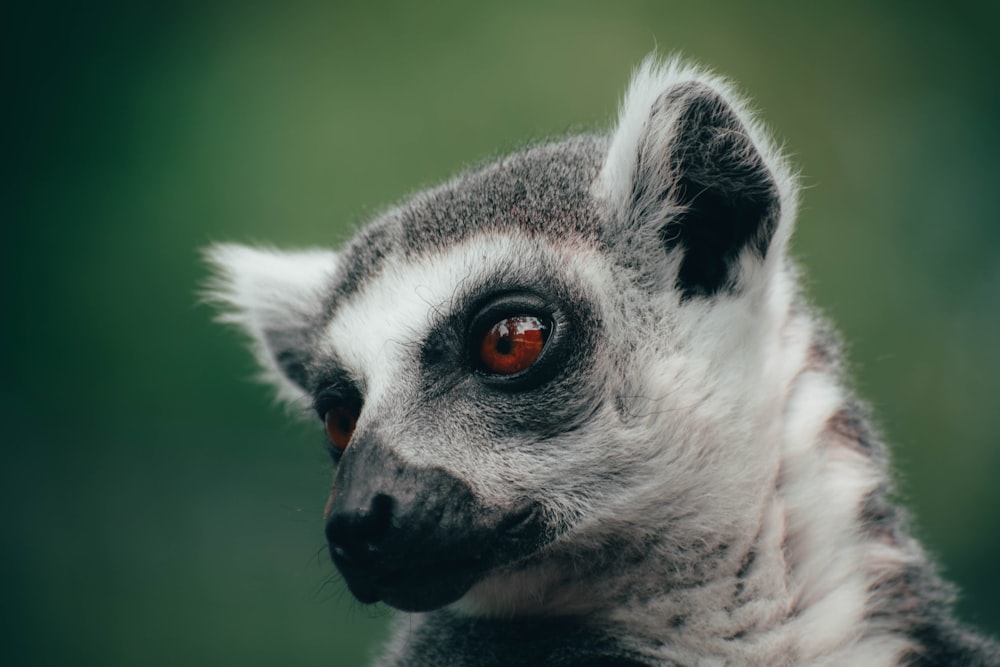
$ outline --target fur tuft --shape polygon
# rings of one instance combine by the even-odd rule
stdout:
[[[261,380],[275,387],[279,400],[291,404],[298,402],[307,396],[302,368],[303,360],[298,358],[297,351],[306,344],[309,328],[321,314],[324,298],[337,265],[337,253],[328,250],[312,249],[297,251],[283,251],[227,243],[211,245],[202,252],[213,271],[213,277],[208,281],[204,295],[205,300],[219,308],[218,321],[235,326],[250,338],[254,354],[262,369]]]

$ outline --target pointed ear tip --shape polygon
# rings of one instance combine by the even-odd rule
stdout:
[[[662,57],[654,51],[645,57],[635,69],[630,82],[630,88],[650,86],[656,90],[657,95],[673,88],[678,85],[699,84],[707,91],[713,91],[725,99],[733,95],[733,84],[726,78],[678,53],[672,53]]]
[[[203,260],[219,272],[230,272],[235,264],[268,254],[267,250],[255,248],[248,245],[231,242],[214,242],[201,248],[200,253]]]
[[[201,294],[203,301],[215,304],[226,301],[225,295],[232,291],[235,278],[234,265],[239,246],[229,243],[212,243],[199,249],[199,254],[203,262],[207,264],[210,272],[204,283]]]
[[[792,167],[784,147],[777,142],[773,133],[751,100],[733,80],[676,53],[662,60],[654,53],[645,58],[640,68],[654,75],[654,81],[660,85],[659,91],[651,96],[651,108],[659,103],[664,96],[672,94],[685,105],[697,104],[707,110],[719,112],[717,117],[721,120],[728,118],[737,123],[750,139],[757,152],[761,154],[783,191],[790,186],[793,191],[797,189],[798,175]]]
[[[714,116],[721,117],[730,114],[749,130],[755,138],[761,134],[753,112],[745,97],[740,94],[732,82],[710,70],[678,55],[662,58],[654,52],[641,61],[634,71],[622,99],[613,135],[622,135],[624,143],[631,144],[640,134],[657,108],[674,108],[678,110],[691,105],[702,106]]]
[[[208,265],[209,273],[202,283],[198,295],[201,302],[219,310],[215,320],[227,324],[245,325],[246,312],[246,276],[249,261],[263,252],[242,244],[228,242],[214,242],[200,249],[201,258]]]
[[[211,274],[200,284],[196,294],[199,303],[211,307],[217,311],[213,319],[219,323],[242,325],[246,319],[246,314],[241,295],[234,276],[230,271],[220,270]]]
[[[305,263],[312,265],[322,265],[335,263],[337,255],[333,250],[310,249],[295,251],[282,251],[266,246],[255,246],[230,242],[214,242],[200,249],[201,258],[210,268],[215,279],[225,282],[233,282],[243,275],[249,278],[256,276],[265,277],[269,280],[280,279],[281,274],[291,267],[298,267]]]
[[[220,243],[213,243],[200,249],[201,260],[208,266],[208,276],[204,281],[200,295],[204,302],[214,305],[228,303],[235,288],[236,274],[236,255],[238,251],[236,244]]]

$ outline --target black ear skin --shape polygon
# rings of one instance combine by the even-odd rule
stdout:
[[[735,286],[735,266],[741,252],[747,248],[763,260],[780,216],[780,195],[773,177],[737,114],[717,91],[701,83],[680,84],[661,94],[652,107],[645,134],[639,145],[632,191],[632,209],[639,218],[648,218],[669,211],[664,220],[653,221],[661,225],[658,234],[665,251],[680,249],[683,255],[675,284],[683,299],[712,296]],[[656,140],[662,135],[656,129],[667,124],[672,125],[666,147]]]

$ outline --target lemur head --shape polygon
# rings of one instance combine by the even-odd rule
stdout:
[[[214,246],[208,254],[217,271],[212,295],[225,305],[225,319],[243,327],[254,339],[259,360],[285,400],[311,404],[328,435],[336,470],[326,514],[331,557],[359,601],[385,601],[402,610],[429,610],[464,599],[480,609],[502,609],[519,588],[538,601],[573,578],[566,569],[654,554],[679,581],[712,564],[712,557],[754,522],[765,484],[776,473],[775,384],[766,348],[775,345],[778,314],[791,300],[784,250],[794,206],[794,186],[785,164],[724,81],[681,65],[647,60],[633,78],[611,137],[577,137],[533,147],[421,193],[374,220],[340,251],[279,252],[232,245]]]

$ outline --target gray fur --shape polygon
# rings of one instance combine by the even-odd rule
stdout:
[[[530,237],[540,236],[549,238],[572,237],[588,243],[597,242],[598,222],[588,190],[597,174],[606,150],[607,138],[583,136],[534,147],[477,170],[462,174],[440,187],[420,193],[365,228],[343,251],[341,268],[336,280],[331,309],[348,298],[395,256],[406,258],[434,253],[450,247],[473,235],[516,229]]]
[[[530,148],[415,196],[373,221],[340,253],[282,254],[224,245],[208,252],[218,271],[212,294],[253,338],[258,357],[287,400],[310,400],[321,418],[347,406],[359,415],[349,445],[333,454],[338,466],[327,514],[331,553],[355,595],[408,610],[377,664],[383,667],[450,665],[1000,665],[1000,648],[960,626],[949,613],[953,595],[908,529],[906,514],[892,499],[887,449],[871,427],[865,406],[846,388],[836,335],[803,301],[787,247],[796,209],[797,185],[786,161],[726,82],[697,68],[650,59],[633,78],[617,127],[609,136],[576,137]],[[482,367],[478,347],[489,324],[515,314],[544,319],[548,338],[537,361],[519,374],[501,375]]]

